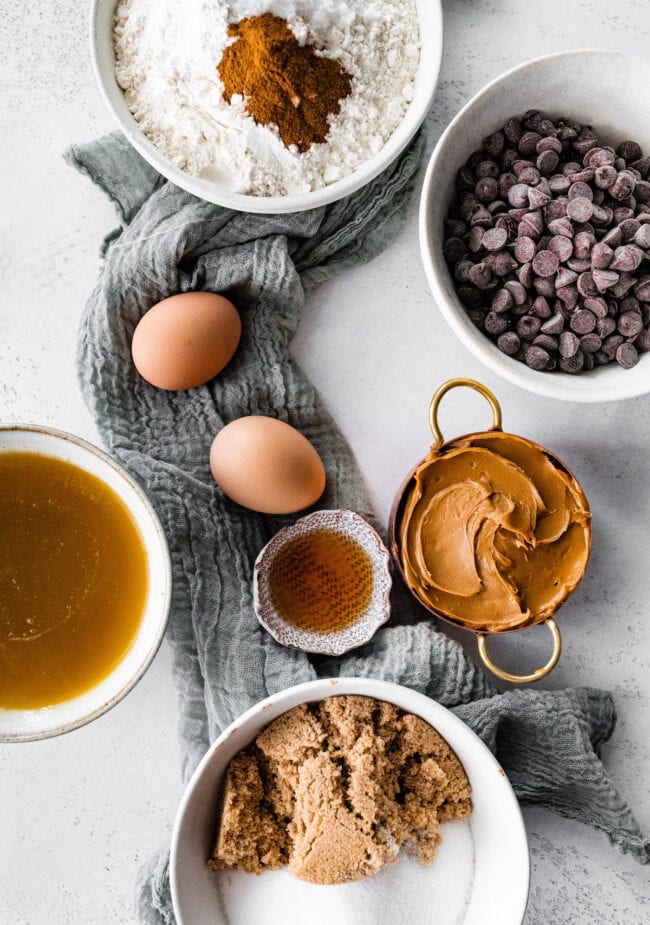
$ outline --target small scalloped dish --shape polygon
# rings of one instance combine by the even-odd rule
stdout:
[[[253,587],[255,612],[261,625],[282,645],[307,652],[329,655],[340,655],[367,642],[390,617],[390,591],[392,586],[389,552],[375,529],[356,513],[345,509],[317,511],[302,518],[277,533],[261,551],[255,563]]]

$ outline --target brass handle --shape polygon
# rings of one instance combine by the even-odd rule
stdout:
[[[500,405],[494,394],[483,384],[475,380],[467,378],[453,378],[442,384],[432,397],[429,409],[429,421],[434,440],[434,448],[442,445],[444,441],[438,422],[438,409],[443,396],[452,389],[460,387],[468,387],[480,393],[488,402],[492,408],[493,416],[492,430],[502,430],[502,414]]]
[[[559,628],[552,617],[543,622],[550,630],[553,637],[553,653],[546,665],[527,675],[514,675],[501,669],[495,665],[488,654],[487,649],[486,635],[478,634],[478,648],[480,656],[484,664],[494,675],[503,680],[511,683],[520,684],[536,682],[548,675],[556,665],[560,657],[562,649],[562,642]]]

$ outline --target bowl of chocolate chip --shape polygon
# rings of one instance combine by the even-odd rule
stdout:
[[[460,340],[489,368],[527,390],[553,398],[579,402],[611,401],[649,393],[650,387],[650,287],[650,114],[639,88],[650,85],[650,60],[614,51],[582,50],[550,55],[524,63],[491,82],[460,111],[443,134],[429,162],[419,211],[421,252],[428,281],[438,307]]]

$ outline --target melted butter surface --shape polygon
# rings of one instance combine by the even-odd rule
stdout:
[[[0,708],[27,709],[53,705],[82,693],[101,681],[117,664],[131,644],[143,616],[148,584],[148,569],[145,549],[135,524],[119,497],[99,479],[67,462],[32,452],[0,452]]]
[[[516,628],[550,617],[578,584],[586,568],[590,547],[590,514],[584,494],[574,478],[539,446],[514,435],[494,431],[458,439],[441,451],[433,450],[417,468],[405,494],[398,530],[401,565],[408,584],[423,603],[455,621],[476,630],[496,631]]]

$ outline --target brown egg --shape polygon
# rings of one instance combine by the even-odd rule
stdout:
[[[140,320],[135,330],[132,342],[132,357],[137,370],[147,382],[161,389],[180,390],[195,388],[209,381],[227,365],[236,351],[241,335],[241,320],[237,311],[230,301],[219,295],[207,292],[188,292],[170,297],[154,305]]]
[[[229,498],[243,506],[262,513],[285,514],[301,510],[314,504],[322,494],[325,486],[325,471],[320,457],[309,441],[293,427],[275,418],[260,416],[248,416],[236,420],[225,426],[213,441],[210,453],[211,470],[215,480]]]

